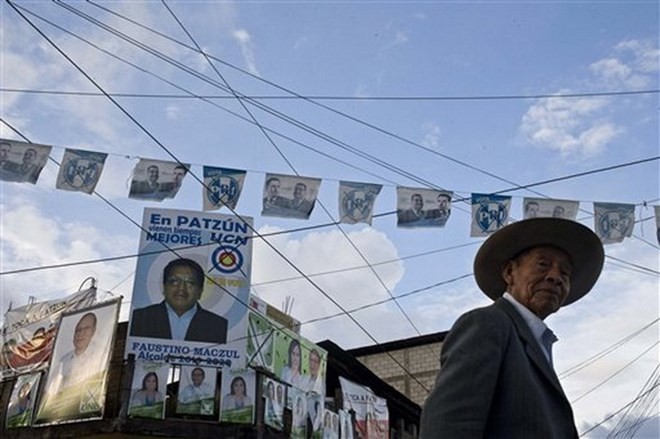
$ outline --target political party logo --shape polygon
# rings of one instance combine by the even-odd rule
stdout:
[[[598,234],[604,242],[621,242],[624,238],[632,235],[632,230],[634,223],[634,210],[626,207],[615,208],[598,212],[596,224]]]
[[[214,269],[224,274],[230,274],[241,270],[244,262],[244,257],[237,247],[223,246],[219,246],[212,254],[211,258],[213,269]]]
[[[508,217],[508,210],[506,204],[499,202],[489,202],[485,203],[481,203],[478,208],[475,215],[475,221],[479,227],[484,232],[492,232],[502,227],[505,223]]]
[[[358,222],[368,219],[372,212],[375,200],[377,194],[372,191],[358,190],[352,190],[346,194],[342,200],[342,206],[344,214],[353,221]]]
[[[240,186],[238,181],[230,176],[225,175],[213,177],[208,184],[209,189],[207,192],[207,197],[210,202],[215,205],[224,204],[222,205],[234,206],[236,203],[240,194]]]
[[[64,174],[64,178],[67,183],[74,188],[79,189],[84,189],[94,185],[98,179],[101,169],[98,163],[92,160],[80,158],[73,158],[66,163]]]

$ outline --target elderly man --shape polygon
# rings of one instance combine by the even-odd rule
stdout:
[[[130,334],[134,336],[205,342],[222,344],[226,342],[228,323],[226,319],[202,308],[198,303],[202,294],[205,276],[202,268],[198,263],[190,259],[181,258],[170,261],[163,271],[163,291],[164,299],[161,303],[134,310],[131,322]]]
[[[471,311],[459,318],[445,339],[441,355],[441,369],[434,388],[425,402],[421,420],[421,438],[475,438],[479,437],[516,438],[577,438],[578,434],[574,423],[573,412],[552,366],[551,346],[556,339],[543,320],[560,308],[578,300],[591,290],[602,270],[604,253],[601,241],[589,228],[570,220],[551,218],[535,218],[517,222],[503,228],[488,238],[477,253],[474,264],[475,279],[482,291],[496,302],[492,305]]]

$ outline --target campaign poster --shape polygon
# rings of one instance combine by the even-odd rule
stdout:
[[[51,361],[34,423],[38,426],[66,421],[98,419],[102,418],[104,408],[108,368],[120,305],[120,298],[112,301],[90,308],[63,315],[55,344]]]
[[[287,218],[304,219],[309,219],[318,195],[321,179],[316,178],[275,174],[266,174],[263,193],[262,215]]]
[[[304,391],[291,386],[288,393],[291,393],[292,407],[292,416],[291,439],[305,439],[307,432],[307,416],[308,418],[306,407],[306,395]]]
[[[339,439],[339,415],[330,410],[325,409],[324,412],[323,418],[322,439]]]
[[[576,220],[579,207],[579,201],[564,200],[541,198],[532,198],[526,197],[523,201],[523,218],[526,219],[538,217],[547,217],[568,219],[574,221]]]
[[[339,202],[338,200],[340,223],[350,224],[365,223],[371,226],[375,202],[382,188],[382,185],[367,183],[340,181],[339,184]]]
[[[631,237],[634,226],[634,212],[635,208],[634,204],[602,203],[594,202],[594,228],[597,235],[603,244],[621,243],[627,237]]]
[[[166,363],[160,363],[137,361],[135,366],[128,411],[128,415],[132,417],[137,417],[157,419],[163,419],[165,412],[165,401],[168,375],[170,371],[170,366]]]
[[[340,376],[339,379],[342,391],[343,409],[347,411],[353,410],[355,413],[355,426],[357,436],[367,439],[389,439],[389,414],[386,400],[375,395],[369,387],[355,383]]]
[[[444,227],[450,216],[451,212],[451,204],[453,193],[448,191],[442,191],[424,188],[397,187],[397,226],[404,228],[429,227]]]
[[[125,354],[139,360],[208,367],[245,368],[245,356],[252,254],[252,218],[193,211],[146,208],[144,214],[133,293],[128,335]]]
[[[339,409],[338,414],[340,426],[340,434],[342,439],[354,439],[353,422],[350,414],[347,410]]]
[[[235,210],[241,194],[247,171],[234,169],[205,166],[203,168],[204,183],[203,188],[203,210],[207,211],[212,210],[217,210],[225,206],[231,211]]]
[[[255,400],[256,390],[256,371],[249,369],[243,369],[241,370],[224,370],[222,374],[222,387],[221,410],[220,421],[233,423],[252,424],[254,419]]]
[[[17,182],[35,184],[41,172],[48,160],[52,147],[48,146],[5,139],[0,139],[0,180],[8,182]]]
[[[508,224],[511,200],[511,196],[503,196],[488,194],[477,194],[473,193],[471,198],[472,200],[472,210],[471,237],[481,237],[488,236]]]
[[[36,399],[38,386],[41,374],[39,373],[32,373],[18,376],[15,382],[6,411],[6,428],[26,427],[31,425],[33,411]]]
[[[62,190],[83,192],[89,194],[93,192],[100,178],[103,169],[107,154],[98,152],[70,149],[67,148],[62,159],[56,183],[56,188]]]
[[[325,412],[324,405],[324,396],[313,392],[309,392],[305,394],[306,396],[306,404],[307,416],[310,422],[309,421],[308,428],[311,424],[311,434],[312,438],[321,438],[323,435],[323,421]]]
[[[263,384],[262,395],[264,399],[264,420],[265,424],[273,428],[281,431],[283,429],[284,425],[283,415],[286,404],[287,395],[289,392],[286,385],[270,378],[263,378]]]
[[[306,392],[313,392],[320,395],[325,396],[325,376],[327,364],[327,352],[310,341],[286,329],[278,329],[275,335],[274,356],[274,374],[283,381]]]
[[[252,367],[262,368],[272,372],[274,371],[273,362],[273,349],[276,329],[269,319],[261,315],[254,312],[249,312],[248,327],[248,335],[246,353],[248,364]]]
[[[175,162],[147,159],[140,159],[133,171],[132,179],[128,198],[146,200],[162,201],[166,198],[174,198],[183,184],[184,179],[190,169],[190,165]]]
[[[215,408],[215,400],[217,373],[217,369],[197,366],[182,366],[181,368],[179,388],[177,398],[177,404],[176,413],[183,414],[206,415],[213,415]]]
[[[38,302],[13,309],[7,312],[2,330],[2,348],[0,352],[0,378],[46,369],[50,360],[54,343],[62,314],[91,306],[96,301],[96,288],[90,288],[70,295],[62,299]]]

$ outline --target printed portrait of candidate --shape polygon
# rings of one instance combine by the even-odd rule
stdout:
[[[160,176],[160,168],[156,165],[149,165],[146,169],[146,176],[144,180],[132,180],[129,196],[144,196],[151,194],[155,194],[162,191],[161,184],[159,180]]]
[[[274,213],[272,212],[280,213],[289,209],[289,200],[280,194],[281,182],[280,178],[276,177],[270,177],[265,181],[263,204],[262,209],[262,213]]]
[[[437,203],[436,208],[431,209],[426,212],[426,219],[432,224],[443,226],[445,225],[450,215],[451,211],[450,205],[451,201],[451,195],[447,193],[439,193],[436,198]]]
[[[19,376],[16,382],[7,407],[6,418],[6,427],[11,428],[27,426],[31,424],[33,410],[40,374],[23,375]]]
[[[179,258],[171,261],[165,266],[162,276],[162,292],[164,299],[160,303],[133,310],[131,322],[130,335],[134,336],[224,344],[227,338],[228,320],[203,308],[199,303],[203,290],[205,275],[201,266],[195,261],[185,258]]]
[[[307,185],[302,182],[297,182],[294,187],[293,198],[289,202],[289,208],[293,217],[308,218],[314,206],[314,204],[306,198],[307,194]]]
[[[404,210],[398,210],[398,223],[403,224],[414,223],[425,219],[424,202],[422,195],[419,193],[413,193],[410,198],[410,203],[408,208]]]

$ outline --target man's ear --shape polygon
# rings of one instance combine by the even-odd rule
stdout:
[[[512,274],[515,262],[515,261],[510,260],[506,262],[502,268],[502,276],[508,286],[513,284],[513,274]]]

